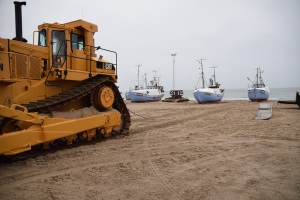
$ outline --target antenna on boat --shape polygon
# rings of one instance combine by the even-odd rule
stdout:
[[[147,86],[147,73],[143,74],[145,75],[144,83],[145,85],[145,89]]]
[[[204,83],[204,74],[203,69],[202,60],[206,60],[208,59],[203,59],[201,58],[200,60],[196,60],[201,64],[202,73],[201,71],[201,76],[202,80],[203,88],[205,88]]]
[[[142,85],[141,88],[138,89],[144,89],[144,82],[142,81]],[[144,76],[141,76],[142,80],[145,79],[144,78]]]
[[[258,84],[258,71],[259,71],[257,67],[256,81],[257,86]]]
[[[260,84],[264,84],[261,76],[261,73],[265,72],[260,69],[262,68],[259,68],[259,80]]]
[[[215,85],[216,83],[216,79],[215,72],[215,68],[219,67],[218,66],[214,66],[209,68],[213,68],[214,70],[214,76],[213,74],[214,80]]]
[[[139,85],[139,69],[142,65],[143,64],[139,64],[135,66],[139,67],[138,68],[138,90],[140,88]]]
[[[155,74],[153,78],[154,78],[155,84],[157,84],[159,87],[159,78],[160,78],[162,77],[158,77],[156,75],[157,70],[153,70],[153,71]],[[156,79],[156,77],[157,78],[157,82]]]
[[[156,75],[157,70],[153,70],[154,74],[155,74],[154,77],[155,79]]]

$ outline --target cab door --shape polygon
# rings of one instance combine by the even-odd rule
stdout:
[[[55,68],[61,68],[65,65],[66,61],[66,49],[67,45],[64,31],[53,30],[52,33],[52,42],[51,40],[52,48],[52,66]]]

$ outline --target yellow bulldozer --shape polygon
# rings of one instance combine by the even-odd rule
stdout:
[[[98,31],[97,25],[81,20],[74,21],[62,24],[56,23],[44,23],[38,26],[38,30],[34,35],[38,36],[36,43],[30,44],[22,37],[22,6],[26,5],[26,2],[15,2],[16,37],[12,39],[0,38],[0,156],[10,157],[16,159],[21,159],[43,154],[56,150],[88,143],[93,143],[105,138],[120,134],[128,134],[129,128],[131,124],[129,112],[116,85],[117,79],[117,53],[94,45],[93,35]],[[97,50],[106,52],[115,56],[115,62],[111,62],[95,54]]]

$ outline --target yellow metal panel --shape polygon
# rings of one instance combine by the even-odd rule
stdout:
[[[10,40],[9,45],[9,49],[13,52],[15,52],[27,55],[31,55],[32,57],[36,57],[41,58],[48,59],[48,47],[39,46],[31,44],[18,41],[12,40]]]
[[[41,77],[41,69],[43,65],[42,60],[37,58],[31,57],[30,56],[29,64],[30,62],[29,69],[29,77],[32,79],[40,79]]]
[[[44,99],[46,95],[46,87],[44,83],[45,78],[41,81],[32,81],[25,79],[18,83],[15,83],[12,87],[13,90],[11,95],[9,95],[13,98],[13,102],[21,104],[28,103],[31,101],[35,101]]]
[[[98,32],[98,26],[95,24],[82,20],[75,20],[77,21],[67,22],[69,23],[64,23],[65,26],[79,28],[83,28],[88,31],[93,33]]]
[[[0,47],[1,45],[0,52],[0,63],[1,67],[0,72],[0,80],[6,79],[6,80],[11,78],[10,75],[9,62],[8,45],[8,40],[6,39],[1,39],[0,37]]]
[[[86,71],[86,54],[85,56],[84,51],[79,50],[75,49],[76,50],[73,50],[72,56],[72,60],[71,69],[75,70],[79,70]]]
[[[16,76],[18,78],[27,78],[29,77],[28,72],[28,56],[23,55],[19,54],[15,54],[15,55],[16,56],[11,58],[15,58],[15,62]]]
[[[42,118],[41,118],[35,113],[28,113],[28,112],[27,108],[19,105],[14,104],[14,105],[11,106],[11,108],[1,105],[0,106],[0,116],[3,117],[7,117],[12,119],[19,120],[35,124],[42,124],[43,122]],[[15,108],[23,109],[25,111],[20,111]]]

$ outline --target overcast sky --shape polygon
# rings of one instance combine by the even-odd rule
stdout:
[[[98,25],[98,31],[95,35],[95,45],[118,52],[118,85],[121,91],[126,91],[137,79],[137,65],[141,63],[140,72],[141,77],[146,73],[149,81],[154,75],[153,69],[157,71],[157,76],[161,77],[160,82],[166,90],[173,89],[173,58],[171,54],[176,53],[175,62],[175,89],[194,90],[199,78],[200,64],[196,61],[203,58],[204,72],[207,79],[213,74],[212,66],[219,66],[216,70],[216,77],[222,88],[227,89],[246,89],[250,82],[247,78],[254,79],[257,67],[261,67],[264,72],[262,76],[266,85],[271,88],[300,87],[300,0],[105,0],[53,0],[49,1],[35,0],[27,0],[27,6],[22,6],[23,24],[23,37],[32,43],[32,36],[38,25],[44,23],[52,23],[57,22],[62,23],[82,19]],[[14,0],[0,0],[0,38],[15,38],[15,27]],[[97,52],[98,56],[103,53]]]

